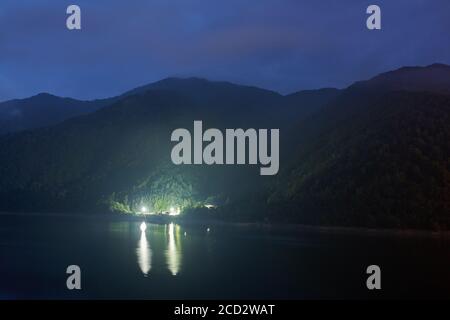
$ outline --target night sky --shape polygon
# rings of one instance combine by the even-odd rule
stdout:
[[[425,65],[437,62],[450,64],[450,0],[395,0],[381,1],[347,0],[343,1],[257,0],[138,0],[126,1],[104,0],[74,0],[70,2],[58,0],[0,0],[0,101],[30,96],[42,92],[84,99],[109,97],[141,85],[170,76],[195,76],[259,86],[284,93],[320,87],[344,87],[356,80],[364,79],[385,71],[407,65]],[[66,29],[66,7],[71,4],[78,4],[82,11],[82,31],[70,31]],[[382,31],[369,31],[366,27],[366,7],[371,4],[378,4],[382,10]]]

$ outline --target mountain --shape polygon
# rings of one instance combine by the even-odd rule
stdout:
[[[170,151],[173,144],[170,140],[171,132],[178,127],[192,129],[193,120],[202,120],[205,127],[228,128],[238,128],[285,127],[289,126],[283,113],[290,108],[290,114],[301,113],[303,108],[309,108],[309,102],[318,108],[321,103],[315,102],[312,90],[307,96],[307,103],[303,101],[303,95],[296,99],[289,98],[289,106],[285,97],[271,91],[223,82],[214,82],[196,78],[181,79],[169,78],[123,94],[112,103],[90,114],[74,118],[57,125],[0,137],[0,175],[4,178],[0,182],[0,210],[21,211],[78,211],[101,210],[107,202],[107,209],[134,210],[144,202],[161,207],[170,202],[187,204],[205,200],[223,202],[230,198],[237,198],[260,189],[271,179],[259,176],[258,168],[243,166],[238,168],[231,166],[213,167],[172,165]]]
[[[222,117],[233,118],[233,113],[241,114],[246,111],[246,117],[251,116],[261,119],[270,119],[270,123],[279,126],[292,118],[307,114],[333,97],[338,89],[308,90],[284,97],[275,92],[254,87],[238,85],[227,82],[211,81],[200,78],[167,78],[126,92],[116,97],[86,101],[82,101],[70,98],[62,98],[47,93],[43,93],[24,99],[17,99],[0,103],[0,134],[11,133],[54,125],[78,116],[88,114],[131,96],[144,94],[150,91],[168,91],[183,95],[204,108],[222,108]],[[284,108],[283,112],[268,115],[274,107]]]
[[[392,71],[381,74],[369,80],[357,82],[350,87],[352,88],[379,91],[426,91],[436,93],[450,94],[450,65],[436,63],[431,65],[423,67],[405,67]]]
[[[219,208],[207,212],[223,219],[240,220],[267,220],[326,225],[342,225],[380,227],[449,229],[450,195],[450,95],[445,92],[447,66],[432,65],[427,67],[414,67],[414,80],[401,85],[406,68],[386,73],[365,82],[358,82],[344,90],[328,89],[301,92],[285,96],[267,90],[195,78],[183,79],[169,78],[129,92],[95,112],[71,119],[57,125],[0,137],[0,211],[104,212],[110,211],[129,212],[137,210],[144,204],[155,210],[166,210],[171,206],[194,207],[186,211],[194,216],[204,211],[195,207],[207,203],[220,203]],[[280,174],[270,177],[259,176],[259,166],[174,166],[170,159],[170,133],[177,128],[186,128],[192,131],[193,120],[203,120],[205,127],[228,128],[281,128]]]
[[[272,215],[283,215],[304,223],[380,227],[448,229],[450,225],[450,97],[445,88],[450,75],[450,67],[440,65],[432,65],[424,68],[404,68],[383,74],[365,82],[352,85],[325,107],[296,126],[291,148],[291,156],[272,191],[268,201],[273,208]],[[406,73],[412,78],[408,81],[402,81]],[[438,78],[429,79],[434,74],[439,74]]]
[[[175,87],[148,90],[127,96],[93,113],[66,121],[55,126],[0,137],[0,175],[4,178],[0,182],[0,210],[43,211],[84,211],[98,209],[104,200],[118,205],[128,199],[127,207],[135,209],[145,200],[161,207],[170,201],[179,204],[198,201],[227,192],[236,194],[255,185],[251,177],[259,177],[257,167],[236,169],[232,167],[177,167],[171,163],[170,152],[173,144],[170,140],[171,132],[178,127],[192,129],[193,120],[204,120],[204,126],[222,128],[238,126],[257,128],[275,118],[278,112],[277,106],[282,96],[268,91],[234,85],[210,83],[211,89],[205,92],[206,98],[199,97],[199,92],[188,90],[179,90]],[[188,87],[192,87],[192,79],[181,80]]]
[[[272,127],[288,122],[297,120],[310,114],[338,96],[341,90],[333,88],[325,88],[314,90],[305,90],[297,92],[284,96],[272,91],[250,86],[237,85],[229,82],[221,81],[211,81],[201,78],[169,78],[137,88],[127,92],[122,96],[128,96],[147,92],[150,90],[165,90],[172,91],[189,96],[192,99],[197,103],[206,104],[212,107],[218,105],[224,105],[227,114],[234,111],[241,112],[247,112],[254,117],[269,110],[271,114],[269,119],[266,114],[261,115],[272,122]],[[274,108],[278,108],[279,112],[275,113],[272,112]]]
[[[283,111],[287,117],[296,119],[297,121],[310,115],[319,110],[319,109],[338,97],[341,93],[341,90],[333,88],[321,88],[323,89],[311,90],[305,90],[301,91],[285,96],[286,111]]]
[[[16,99],[0,103],[0,134],[10,133],[25,130],[48,126],[61,122],[69,118],[92,112],[104,106],[109,103],[109,99],[89,101],[82,101],[70,98],[62,98],[46,93],[42,93],[25,99]]]
[[[239,85],[223,81],[212,81],[202,78],[193,77],[187,78],[179,78],[171,77],[146,85],[142,86],[124,93],[122,96],[129,96],[148,92],[150,90],[156,90],[175,91],[181,94],[189,95],[191,99],[198,101],[196,102],[210,103],[216,100],[224,97],[228,97],[228,99],[237,99],[236,103],[241,103],[247,99],[251,100],[258,96],[264,96],[269,99],[278,98],[282,95],[272,91],[250,86]]]

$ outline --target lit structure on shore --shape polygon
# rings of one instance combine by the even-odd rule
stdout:
[[[136,214],[141,215],[164,215],[177,216],[181,214],[181,208],[178,206],[171,206],[168,211],[154,212],[150,212],[146,206],[142,206],[138,212],[136,212]]]

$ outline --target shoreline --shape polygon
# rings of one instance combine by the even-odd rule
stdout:
[[[244,228],[254,228],[262,230],[280,230],[294,232],[323,233],[331,234],[346,235],[379,236],[418,237],[435,237],[450,238],[450,230],[407,229],[383,228],[373,228],[353,226],[311,225],[296,223],[283,223],[227,221],[215,219],[189,219],[181,217],[167,216],[145,216],[133,214],[116,214],[112,213],[104,214],[90,214],[84,213],[80,214],[74,213],[28,213],[0,212],[0,219],[3,217],[47,217],[68,218],[103,219],[136,222],[142,222],[143,220],[147,223],[156,224],[163,224],[174,223],[187,226],[220,226]]]

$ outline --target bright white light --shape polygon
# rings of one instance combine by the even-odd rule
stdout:
[[[148,212],[147,211],[147,208],[144,206],[141,207],[141,212],[144,213]]]
[[[207,228],[207,232],[210,232],[210,228]]]
[[[145,222],[142,222],[140,226],[140,230],[143,232],[145,232],[147,227]]]
[[[180,209],[179,207],[175,208],[176,207],[170,207],[169,211],[169,215],[176,216],[174,215],[179,215],[180,213]]]

